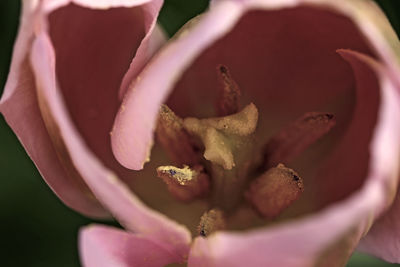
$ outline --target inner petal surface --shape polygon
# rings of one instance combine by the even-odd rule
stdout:
[[[118,92],[121,81],[145,34],[145,29],[142,10],[140,6],[131,8],[115,8],[103,10],[93,10],[70,4],[55,11],[49,16],[50,34],[56,52],[56,70],[59,86],[62,92],[71,116],[77,128],[90,148],[108,167],[121,169],[112,154],[109,135],[115,115],[119,107]]]

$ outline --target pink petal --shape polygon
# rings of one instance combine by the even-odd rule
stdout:
[[[128,7],[137,6],[152,2],[152,0],[41,0],[46,2],[44,8],[47,11],[56,9],[69,3],[72,3],[80,6],[85,7],[92,9],[106,9],[122,7]]]
[[[97,225],[86,227],[81,230],[79,240],[82,265],[86,267],[110,267],[114,266],[123,267],[140,267],[138,266],[155,267],[164,266],[170,263],[179,262],[180,259],[152,240],[142,236],[128,233],[116,228]]]
[[[158,47],[161,40],[158,34],[153,33],[158,12],[163,0],[145,1],[96,1],[82,0],[73,2],[90,8],[83,7],[64,1],[24,1],[21,26],[16,44],[10,73],[0,105],[0,110],[21,141],[42,175],[58,196],[70,207],[90,216],[103,217],[108,215],[95,198],[72,164],[68,154],[59,144],[63,141],[58,139],[58,133],[48,133],[41,117],[34,85],[34,78],[28,58],[32,43],[39,30],[48,31],[52,38],[51,50],[55,48],[57,57],[56,65],[57,81],[61,87],[70,113],[77,127],[90,148],[111,167],[115,166],[122,169],[114,159],[109,144],[109,134],[116,111],[119,105],[118,90],[124,74],[128,70],[130,61],[136,61],[132,66],[138,70]],[[117,8],[121,6],[130,8]]]
[[[335,266],[343,264],[365,231],[369,229],[370,223],[382,210],[388,203],[388,193],[394,190],[390,187],[397,182],[400,141],[398,137],[400,133],[400,126],[397,119],[400,114],[400,99],[397,91],[398,89],[387,73],[387,69],[369,57],[350,51],[341,50],[340,54],[353,66],[358,85],[361,86],[364,79],[369,79],[377,73],[381,95],[379,115],[379,120],[374,132],[371,147],[370,170],[366,181],[362,189],[345,200],[332,205],[315,215],[274,227],[256,230],[246,233],[218,233],[206,239],[200,238],[196,239],[189,258],[189,266],[288,266],[310,266],[316,264],[320,266]],[[365,87],[358,87],[359,92],[368,93]]]
[[[152,24],[148,26],[152,28],[149,32],[143,40],[141,45],[138,49],[137,53],[135,57],[132,61],[129,69],[125,75],[122,82],[119,95],[121,100],[127,91],[129,86],[139,74],[143,67],[155,52],[158,51],[161,45],[165,43],[167,38],[166,34],[160,26]]]
[[[35,74],[40,106],[45,121],[50,132],[58,132],[61,138],[57,143],[60,150],[70,155],[71,165],[75,167],[94,194],[99,200],[115,217],[123,226],[132,231],[138,232],[144,235],[157,240],[173,251],[182,258],[186,256],[190,239],[190,235],[187,229],[170,220],[164,216],[147,208],[136,196],[132,194],[125,184],[110,170],[105,167],[89,149],[75,127],[68,115],[67,110],[61,96],[57,91],[54,68],[55,59],[50,40],[46,33],[42,32],[35,40],[33,46],[31,60]]]
[[[348,126],[340,140],[335,145],[327,160],[320,166],[315,166],[319,168],[312,182],[312,186],[318,188],[314,193],[313,199],[316,203],[314,205],[316,210],[320,209],[330,204],[344,199],[360,188],[365,181],[369,171],[370,144],[378,118],[377,110],[380,104],[380,97],[379,84],[372,72],[369,76],[365,74],[362,77],[357,79],[357,90],[355,94],[354,111],[346,116],[352,117]],[[346,57],[347,54],[340,50],[338,52]],[[359,64],[352,68],[360,69]]]
[[[361,241],[357,249],[383,259],[389,262],[396,263],[400,263],[400,219],[399,215],[400,203],[400,194],[398,189],[397,191],[397,196],[389,210],[378,220],[374,224],[371,229],[368,233]],[[392,189],[396,189],[394,185]]]
[[[146,33],[152,29],[162,1],[152,1],[144,6],[134,6],[141,1],[130,0],[129,9],[117,8],[102,10],[93,10],[74,5],[61,6],[70,1],[43,1],[41,7],[26,5],[27,14],[17,43],[11,72],[1,104],[1,111],[17,133],[45,178],[63,199],[65,198],[70,206],[89,215],[105,215],[96,198],[128,229],[156,239],[173,253],[183,259],[187,254],[191,237],[187,229],[156,212],[149,209],[132,194],[125,184],[120,181],[114,171],[131,178],[132,172],[125,171],[115,160],[111,152],[109,133],[119,103],[118,98],[119,85],[134,55]],[[90,206],[92,202],[97,205],[99,212]],[[118,1],[109,1],[111,6],[116,6]],[[82,186],[87,186],[88,190],[82,194]],[[96,7],[96,1],[84,1],[91,4]]]
[[[365,252],[393,263],[400,263],[400,219],[398,215],[400,207],[400,192],[396,186],[398,180],[389,186],[392,190],[389,194],[388,199],[391,204],[390,200],[393,194],[395,198],[393,203],[389,210],[385,212],[381,218],[375,222],[368,234],[362,239],[358,248],[361,251]],[[391,50],[387,50],[384,46],[382,40],[379,40],[381,44],[382,53],[389,65],[388,71],[394,80],[400,80],[400,76],[398,74],[399,64],[400,58],[399,53],[395,54]],[[385,23],[381,21],[381,25],[390,37],[392,34],[392,29],[388,27],[384,27]],[[392,41],[389,43],[395,48],[399,47],[398,41]],[[398,136],[393,138],[399,138]]]
[[[17,40],[15,46],[10,71],[4,93],[0,103],[0,111],[5,117],[7,122],[11,126],[31,158],[46,181],[53,190],[64,202],[68,206],[75,209],[80,212],[95,217],[104,217],[108,215],[94,197],[87,197],[93,195],[82,182],[68,175],[62,163],[58,158],[42,119],[38,105],[35,90],[36,91],[34,78],[28,58],[32,40],[33,31],[34,11],[37,7],[37,2],[33,1],[24,1],[23,4],[20,27]]]
[[[59,86],[62,92],[72,120],[88,146],[105,165],[115,171],[121,176],[132,176],[116,162],[111,150],[110,139],[110,133],[117,109],[120,104],[119,97],[119,87],[126,72],[130,73],[132,69],[140,69],[150,55],[146,48],[154,48],[149,46],[152,42],[151,35],[162,1],[156,0],[142,6],[128,8],[114,8],[104,13],[99,10],[91,10],[72,5],[57,10],[49,16],[49,36],[54,47],[56,58],[56,74]],[[74,14],[74,20],[68,19]],[[65,38],[65,36],[75,36],[72,38]]]

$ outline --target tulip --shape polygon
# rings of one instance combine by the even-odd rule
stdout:
[[[172,199],[178,199],[177,204],[167,204],[155,177],[142,178],[143,190],[139,180],[134,189],[147,203],[188,226],[194,237],[188,257],[188,266],[342,266],[356,248],[392,262],[400,262],[396,221],[400,128],[398,121],[400,106],[399,92],[400,86],[399,43],[387,20],[376,5],[369,1],[288,1],[243,0],[239,1],[213,1],[208,12],[187,24],[147,65],[125,96],[112,131],[113,152],[120,163],[130,169],[147,171],[157,169]],[[109,251],[110,257],[122,263],[124,259],[115,255],[105,236],[113,231],[115,240],[122,240],[123,231],[93,227],[81,231],[81,248],[84,262],[91,267],[93,251]],[[205,170],[211,185],[204,195],[179,181],[193,181],[193,174],[200,164]],[[135,235],[131,234],[124,250],[128,254],[134,250]],[[182,192],[191,192],[194,199],[182,198]],[[250,173],[249,168],[253,163],[257,167]],[[157,141],[154,146],[153,134]]]
[[[132,52],[113,46],[111,59],[128,60],[125,68],[119,69],[121,62],[104,61],[108,53],[94,53],[86,67],[84,58],[94,52],[90,48],[76,58],[77,64],[67,63],[74,57],[58,53],[56,33],[51,34],[53,25],[57,25],[57,11],[60,1],[27,2],[8,81],[0,109],[55,192],[70,206],[88,216],[106,216],[102,206],[113,215],[127,231],[103,226],[89,226],[81,231],[79,243],[84,266],[161,266],[171,263],[188,261],[189,266],[342,266],[361,239],[359,249],[393,262],[400,262],[396,245],[396,217],[399,153],[400,75],[398,41],[383,14],[372,2],[360,0],[342,2],[327,0],[216,0],[209,11],[186,26],[140,71],[149,56],[140,56],[150,50],[151,29],[147,32],[132,61]],[[119,99],[126,92],[111,132],[111,144],[108,135]],[[103,2],[81,1],[77,4],[100,8]],[[117,1],[122,6],[132,6],[140,1]],[[82,41],[92,36],[83,35],[68,40]],[[135,171],[124,170],[113,158],[112,151],[120,164]],[[152,150],[154,133],[158,141]],[[131,47],[126,40],[116,42]],[[58,33],[64,38],[68,31]],[[98,71],[99,66],[110,67]],[[79,42],[73,51],[79,51]],[[68,44],[67,50],[75,46]]]

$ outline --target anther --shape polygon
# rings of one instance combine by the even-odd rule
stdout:
[[[197,153],[189,135],[183,127],[183,120],[177,116],[174,112],[165,105],[161,105],[159,116],[156,132],[157,139],[163,147],[172,161],[176,164],[181,166],[185,164],[192,166],[200,162],[200,155]]]
[[[217,104],[217,111],[219,116],[224,116],[233,114],[238,112],[240,108],[240,97],[241,93],[239,88],[236,82],[232,78],[230,73],[227,67],[223,65],[219,65],[217,68],[218,76],[221,86],[219,88],[219,94]]]
[[[206,237],[210,235],[212,233],[219,230],[223,230],[226,229],[226,224],[223,212],[221,210],[217,209],[211,209],[203,214],[201,218],[200,217],[200,222],[198,228],[198,232],[200,236]]]
[[[287,164],[320,138],[329,132],[336,123],[333,115],[328,113],[309,112],[305,114],[294,122],[285,127],[269,140],[264,150],[264,165],[265,169],[269,169],[270,167],[275,166],[279,163],[283,163]]]
[[[172,166],[161,166],[157,168],[157,175],[167,184],[169,192],[178,200],[188,202],[198,198],[200,198],[208,194],[210,185],[209,177],[204,171],[202,165],[197,165],[192,168],[185,166],[183,168],[179,168]]]
[[[296,172],[291,169],[286,167],[282,164],[279,165],[270,169],[251,183],[249,190],[245,194],[246,199],[248,200],[261,216],[271,219],[276,217],[280,214],[294,202],[298,199],[304,190],[303,180]]]

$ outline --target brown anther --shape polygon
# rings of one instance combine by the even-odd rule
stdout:
[[[157,139],[163,147],[168,154],[168,155],[174,163],[181,166],[184,164],[192,166],[200,162],[200,155],[196,151],[193,144],[190,139],[189,135],[183,127],[183,120],[179,117],[170,109],[165,105],[161,105],[156,132]]]
[[[303,181],[297,173],[291,169],[286,167],[282,163],[277,166],[270,169],[251,183],[249,190],[245,194],[246,199],[250,202],[260,215],[269,219],[277,217],[283,211],[299,198],[304,189]]]
[[[280,131],[268,141],[264,151],[264,166],[266,170],[280,163],[288,163],[320,138],[329,132],[336,123],[333,115],[328,113],[309,112],[305,114],[301,117]]]
[[[208,194],[210,185],[209,176],[204,172],[204,168],[200,165],[197,165],[192,168],[185,166],[183,168],[179,168],[172,166],[161,166],[157,168],[157,175],[167,184],[169,192],[178,200],[188,202],[198,198],[200,198]]]
[[[217,209],[211,209],[203,214],[201,218],[200,217],[200,222],[198,228],[199,235],[205,237],[209,236],[212,233],[219,230],[223,230],[226,229],[226,224],[223,212],[221,210]]]
[[[239,88],[237,84],[233,79],[227,67],[223,65],[218,65],[217,69],[219,80],[221,84],[219,91],[217,106],[217,111],[219,116],[224,116],[233,114],[238,112],[240,108],[240,97],[241,93]]]

